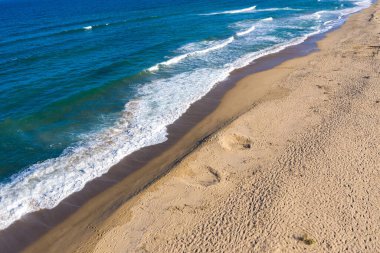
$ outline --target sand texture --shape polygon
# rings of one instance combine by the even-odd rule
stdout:
[[[107,217],[94,228],[94,233],[76,247],[76,252],[116,253],[121,252],[380,252],[380,15],[379,6],[375,5],[351,17],[343,27],[331,33],[318,44],[321,50],[305,57],[290,60],[272,69],[246,77],[226,96],[244,96],[244,92],[237,92],[266,80],[270,80],[272,89],[265,98],[253,104],[251,109],[220,130],[203,141],[201,145],[179,162],[171,171]]]

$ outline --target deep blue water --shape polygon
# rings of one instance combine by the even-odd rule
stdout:
[[[189,105],[203,96],[219,81],[225,79],[232,70],[243,66],[263,55],[278,51],[289,45],[300,43],[309,35],[326,31],[343,22],[347,15],[368,6],[368,0],[271,0],[212,0],[112,0],[108,1],[92,0],[68,1],[48,0],[0,0],[0,183],[0,228],[4,228],[25,213],[43,208],[51,208],[69,194],[81,189],[87,181],[107,172],[108,168],[126,155],[142,147],[164,141],[166,137],[166,126],[174,121],[185,112]]]

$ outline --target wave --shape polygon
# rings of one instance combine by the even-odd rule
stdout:
[[[324,22],[323,24],[324,26],[328,25],[332,25],[338,22],[342,19],[342,16],[339,16],[337,20],[329,20]]]
[[[100,28],[113,25],[113,26],[117,25],[121,25],[127,22],[125,21],[120,21],[116,22],[113,22],[103,23],[85,26],[82,27],[78,26],[68,28],[55,31],[40,33],[34,34],[30,36],[13,39],[8,40],[0,42],[0,46],[5,46],[10,44],[23,42],[32,40],[41,39],[57,36],[76,33],[90,30],[97,28]]]
[[[314,13],[310,14],[307,14],[299,17],[300,20],[317,20],[321,22],[326,25],[327,24],[333,23],[340,20],[345,17],[352,14],[357,12],[369,6],[369,5],[365,3],[368,3],[368,1],[362,1],[355,4],[358,6],[349,8],[337,10],[328,10],[318,11]],[[326,21],[324,21],[326,19],[330,19]]]
[[[358,7],[359,6],[363,8],[366,8],[370,6],[372,2],[372,0],[358,0],[360,1],[355,1],[355,3]]]
[[[237,36],[243,36],[248,34],[252,32],[256,29],[256,26],[253,26],[243,31],[239,32],[236,33]]]
[[[175,64],[176,64],[187,58],[192,56],[196,56],[209,53],[209,52],[217,50],[227,46],[228,45],[234,41],[234,37],[231,37],[227,39],[223,41],[223,42],[208,48],[183,54],[170,59],[164,62],[159,63],[147,69],[152,72],[159,70],[160,67],[165,66],[169,66]]]
[[[113,23],[108,23],[93,25],[83,27],[84,30],[91,30],[95,28],[105,27],[111,25],[116,25],[121,24],[126,22],[115,22]]]
[[[263,12],[278,11],[302,11],[302,9],[287,7],[283,7],[285,8],[274,8],[258,9],[254,11],[256,12]]]
[[[103,25],[102,24],[89,26],[79,27],[75,27],[67,29],[42,33],[33,34],[32,36],[23,37],[5,41],[4,42],[0,42],[0,45],[4,46],[9,44],[22,42],[32,40],[47,38],[60,35],[73,33],[78,32],[85,30],[90,30],[95,27],[99,27],[107,25],[109,25],[109,23]]]
[[[252,6],[247,8],[236,10],[232,10],[220,12],[216,12],[204,14],[199,14],[202,15],[218,15],[229,14],[233,14],[248,13],[254,11],[256,8],[256,6]]]
[[[247,29],[236,33],[236,36],[241,37],[246,35],[256,30],[256,25],[254,25],[252,26]],[[268,17],[268,18],[263,19],[258,22],[266,22],[273,21],[273,18],[272,17]]]
[[[15,31],[7,36],[10,36],[8,37],[14,39],[11,41],[17,41],[17,38],[32,38],[39,34],[44,34],[44,33],[58,29],[63,29],[67,27],[73,27],[87,24],[92,23],[98,23],[105,20],[103,19],[105,18],[98,18],[96,19],[91,19],[79,21],[69,22],[64,22],[56,24],[48,25],[44,24],[43,26],[39,27],[33,29],[32,27],[26,31],[23,30],[19,31]],[[8,42],[9,40],[5,41]]]
[[[262,19],[262,21],[273,21],[273,18],[271,17],[267,17],[269,18]]]
[[[272,8],[260,9],[256,9],[257,6],[253,6],[251,7],[239,10],[235,10],[219,12],[216,12],[204,14],[199,14],[202,15],[207,15],[205,16],[213,15],[232,14],[246,13],[261,12],[281,11],[302,11],[302,9],[293,8],[289,7],[279,8]]]

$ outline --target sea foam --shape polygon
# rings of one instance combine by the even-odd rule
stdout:
[[[230,37],[227,39],[222,41],[211,47],[201,50],[191,52],[180,55],[172,58],[168,60],[157,64],[149,68],[148,70],[152,72],[155,71],[159,70],[160,67],[165,66],[169,66],[175,64],[176,64],[189,57],[202,55],[222,48],[225,47],[234,41],[234,37]]]
[[[302,11],[302,9],[295,8],[285,7],[283,8],[271,8],[261,9],[257,9],[254,11],[259,12],[265,12],[280,11]]]
[[[257,27],[253,26],[243,31],[239,32],[236,33],[237,36],[243,36],[248,34],[254,31],[256,28]]]
[[[256,8],[256,6],[251,6],[251,7],[235,10],[224,11],[220,12],[216,12],[204,14],[199,14],[202,15],[218,15],[229,14],[233,14],[248,13],[254,11]]]
[[[303,9],[292,8],[288,7],[280,8],[273,8],[257,9],[257,6],[253,6],[251,7],[238,10],[234,10],[219,12],[208,13],[204,14],[199,14],[202,15],[207,15],[205,16],[214,15],[233,14],[249,13],[260,12],[265,12],[284,11],[300,11]]]

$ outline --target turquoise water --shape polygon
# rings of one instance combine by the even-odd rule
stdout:
[[[264,55],[276,52],[288,46],[301,43],[309,36],[326,31],[342,23],[347,16],[369,5],[369,0],[306,0],[272,1],[262,0],[238,1],[226,0],[208,1],[172,0],[144,1],[118,0],[42,1],[0,0],[0,122],[0,230],[26,213],[44,208],[52,208],[70,194],[83,188],[85,183],[107,172],[110,167],[125,156],[142,147],[166,141],[166,127],[180,117],[193,102],[201,98],[218,82],[226,78],[232,70],[242,67]]]

